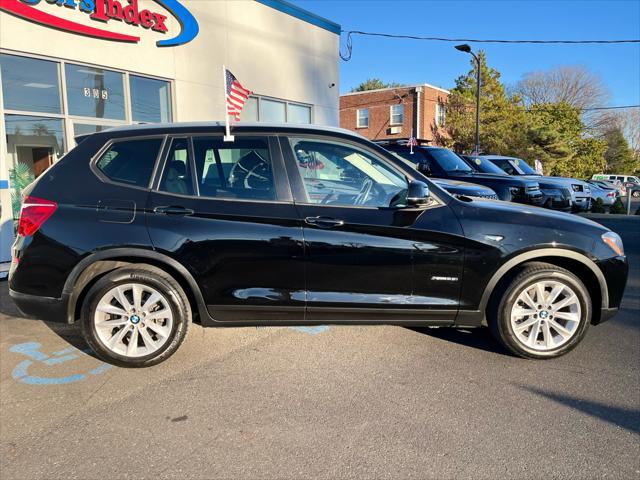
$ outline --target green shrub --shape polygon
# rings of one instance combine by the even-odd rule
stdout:
[[[606,213],[603,200],[601,198],[597,198],[592,202],[591,211],[593,213]]]
[[[610,208],[610,213],[613,214],[626,214],[626,208],[622,201],[621,201],[619,197]]]

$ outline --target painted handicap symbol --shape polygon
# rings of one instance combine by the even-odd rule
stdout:
[[[291,329],[304,333],[312,335],[315,335],[323,332],[329,329],[329,325],[317,325],[319,326],[307,327],[290,327]]]
[[[26,384],[39,385],[56,385],[73,383],[87,378],[87,374],[91,375],[99,375],[109,370],[112,366],[105,363],[89,371],[85,374],[81,373],[60,377],[43,377],[30,375],[28,371],[31,366],[37,362],[53,367],[79,358],[87,352],[71,347],[55,352],[50,356],[40,351],[41,344],[37,342],[28,342],[15,345],[9,349],[10,352],[23,354],[31,359],[21,361],[13,370],[12,377],[16,380]]]

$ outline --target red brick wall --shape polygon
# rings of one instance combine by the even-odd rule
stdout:
[[[372,140],[377,140],[399,138],[410,138],[413,129],[415,137],[432,141],[434,137],[433,130],[435,126],[436,102],[441,101],[446,104],[447,93],[424,86],[421,96],[421,131],[417,132],[415,114],[417,103],[417,96],[415,87],[401,87],[398,88],[344,95],[340,97],[340,126],[354,131]],[[402,104],[404,105],[404,122],[401,126],[400,133],[390,134],[390,111],[392,105]],[[357,112],[358,108],[369,108],[369,128],[357,128]]]

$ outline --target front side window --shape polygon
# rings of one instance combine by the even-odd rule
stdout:
[[[300,138],[294,138],[290,140],[295,155],[297,166],[303,181],[308,203],[341,206],[354,206],[387,207],[394,205],[402,199],[402,194],[407,190],[407,181],[405,176],[385,162],[370,153],[348,144]]]
[[[392,105],[391,108],[390,125],[402,125],[404,122],[404,105]]]
[[[200,195],[204,197],[253,200],[275,200],[276,194],[272,171],[272,165],[267,138],[236,136],[234,143],[224,142],[221,136],[214,137],[194,137],[193,141],[196,169],[196,174]]]
[[[163,122],[168,122],[172,121],[170,82],[160,80],[142,77],[134,75],[129,75],[131,102],[131,108],[132,118],[134,122],[156,123]]]
[[[130,140],[117,142],[111,145],[107,151],[100,158],[96,164],[97,168],[107,177],[113,181],[127,184],[133,186],[147,188],[149,184],[151,176],[158,154],[162,141],[161,137],[152,139]]]
[[[125,120],[124,83],[124,75],[121,73],[103,69],[71,64],[65,64],[65,70],[67,98],[69,114],[78,116],[121,120]]]
[[[160,186],[160,190],[170,193],[181,195],[193,195],[193,187],[190,162],[189,145],[189,140],[185,138],[177,138],[172,141],[169,151],[162,179]]]
[[[358,109],[357,112],[357,128],[368,128],[369,126],[369,110],[367,109]]]
[[[4,109],[9,110],[16,110],[30,112],[61,113],[61,107],[58,64],[54,62],[4,54],[0,54],[0,68],[2,80],[2,91],[4,102]]]

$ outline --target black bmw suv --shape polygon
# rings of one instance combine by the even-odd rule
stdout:
[[[407,144],[395,143],[385,143],[380,145],[388,150],[401,156],[407,160],[412,162],[421,173],[428,177],[457,180],[483,185],[494,190],[500,200],[509,201],[537,206],[542,205],[543,197],[537,181],[506,176],[504,174],[480,173],[469,166],[465,161],[452,151],[441,147],[418,146],[413,148],[413,154]]]
[[[26,190],[9,278],[10,295],[24,314],[79,323],[88,344],[104,360],[123,366],[147,366],[163,361],[179,347],[192,320],[207,326],[270,325],[336,323],[471,327],[487,325],[509,351],[528,358],[550,358],[566,353],[580,342],[590,325],[604,321],[618,310],[627,278],[627,262],[619,236],[605,227],[579,217],[500,201],[451,196],[414,169],[380,147],[344,129],[243,123],[234,127],[235,141],[225,142],[223,123],[126,126],[88,136]]]

